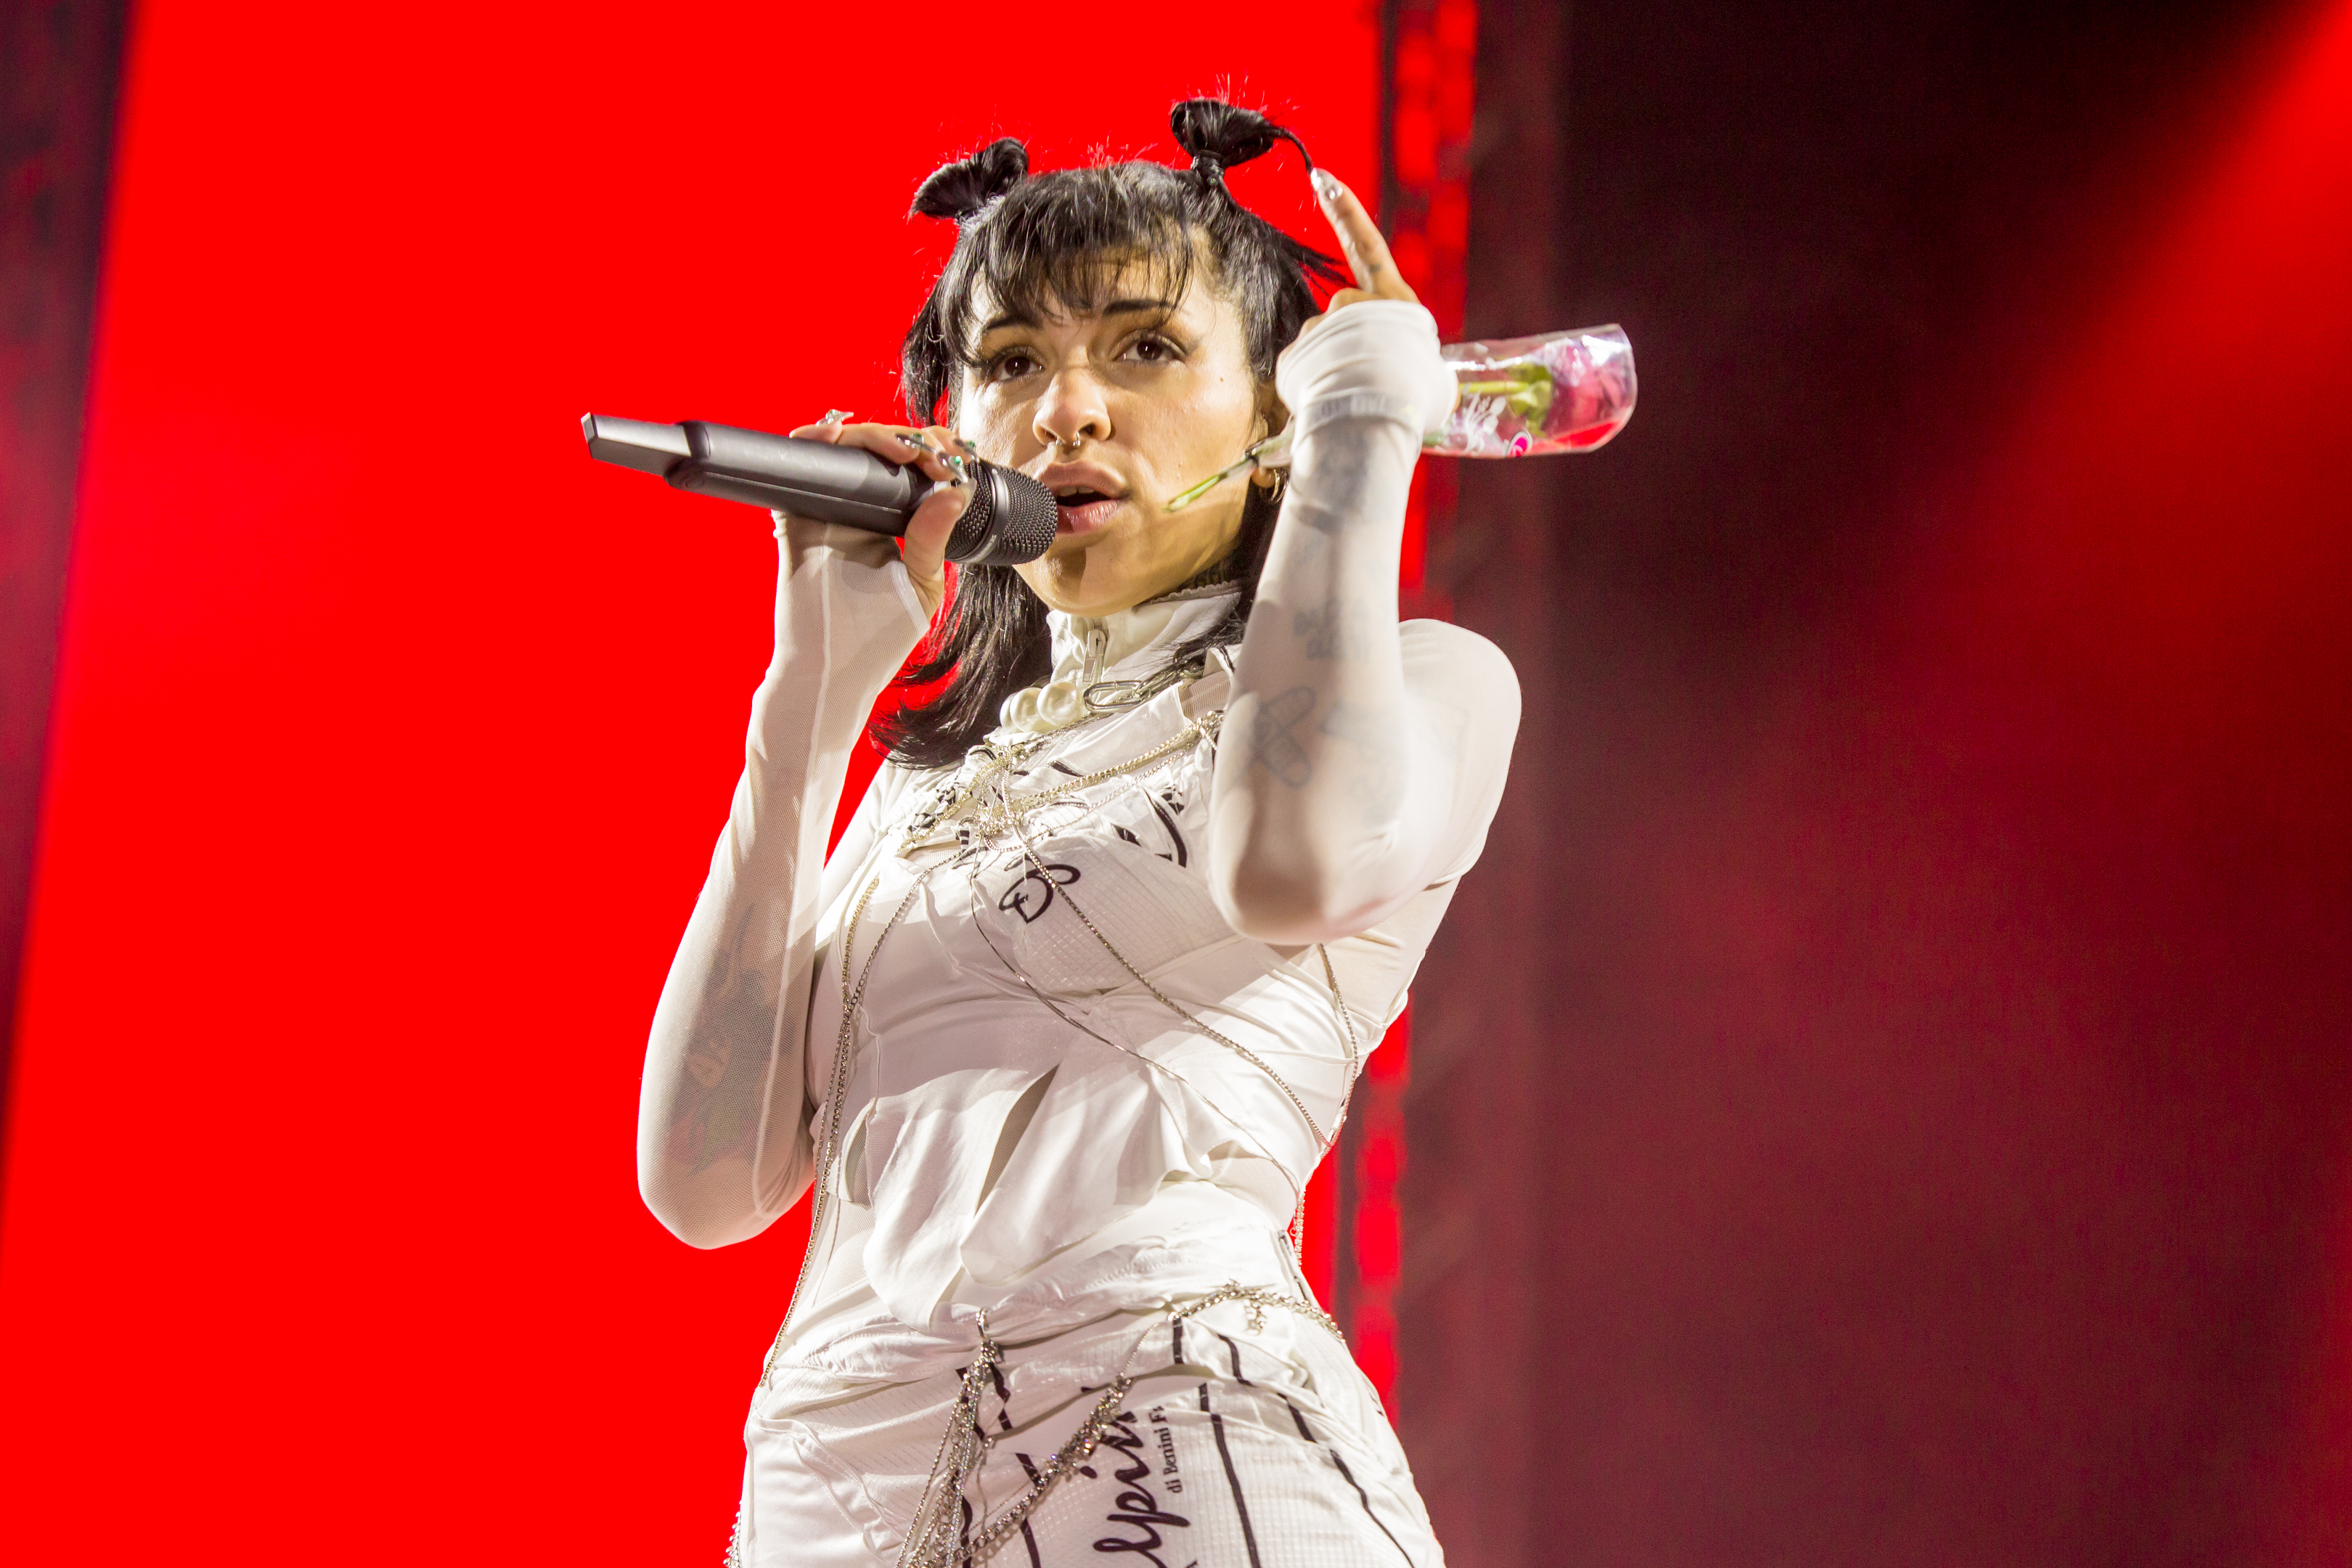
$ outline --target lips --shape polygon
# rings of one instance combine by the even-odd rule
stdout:
[[[1089,489],[1056,493],[1057,534],[1067,536],[1089,533],[1108,525],[1113,513],[1122,502],[1118,499]]]
[[[1094,464],[1055,464],[1036,476],[1055,495],[1057,507],[1057,534],[1066,537],[1088,533],[1108,526],[1118,508],[1125,503],[1124,485],[1118,477]]]

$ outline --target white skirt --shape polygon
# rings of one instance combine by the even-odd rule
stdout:
[[[959,1564],[990,1561],[1013,1568],[1055,1568],[1130,1553],[1136,1568],[1442,1568],[1443,1557],[1392,1431],[1369,1383],[1334,1335],[1303,1317],[1227,1300],[1179,1322],[1160,1312],[1124,1314],[1028,1344],[1006,1342],[1003,1365],[984,1384],[976,1423],[990,1443],[962,1500]],[[860,1379],[782,1363],[756,1394],[746,1429],[748,1465],[730,1562],[747,1568],[885,1568],[897,1563],[963,1392],[963,1368],[942,1368],[915,1380]],[[1089,1457],[1063,1474],[991,1554],[973,1554],[968,1544],[1034,1486],[1040,1466],[1085,1425],[1119,1375],[1134,1380]]]

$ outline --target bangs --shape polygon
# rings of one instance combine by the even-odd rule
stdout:
[[[965,365],[975,363],[971,347],[985,327],[979,315],[1028,321],[1099,311],[1115,298],[1151,300],[1171,313],[1180,307],[1202,258],[1201,237],[1179,216],[1131,198],[1111,202],[1085,201],[1068,191],[1060,201],[1038,201],[993,223],[965,254],[961,278],[951,268],[940,289],[949,299],[940,322],[948,353]]]

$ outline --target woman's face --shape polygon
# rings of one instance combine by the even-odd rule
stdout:
[[[1265,433],[1274,395],[1252,375],[1240,313],[1202,282],[1202,268],[1171,313],[1148,264],[1135,263],[1113,279],[1100,311],[1022,320],[998,310],[984,292],[976,303],[981,330],[973,368],[965,369],[957,405],[957,431],[982,458],[1037,478],[1061,500],[1057,537],[1044,557],[1015,569],[1049,607],[1079,616],[1106,616],[1168,591],[1220,561],[1232,547],[1241,524],[1246,489],[1235,481],[1171,515],[1165,501],[1234,460]]]

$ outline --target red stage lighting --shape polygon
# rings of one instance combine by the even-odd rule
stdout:
[[[631,1130],[646,1022],[740,768],[744,712],[767,654],[774,550],[757,513],[667,493],[584,458],[576,421],[590,407],[784,429],[833,405],[893,417],[895,348],[950,236],[903,213],[925,173],[999,133],[1024,134],[1045,168],[1107,153],[1181,160],[1165,127],[1171,101],[1213,90],[1270,108],[1359,189],[1375,184],[1375,18],[1362,8],[1222,4],[1073,19],[985,2],[927,18],[762,5],[333,7],[160,1],[137,6],[33,933],[25,974],[0,1279],[0,1560],[56,1563],[91,1550],[274,1562],[715,1562],[734,1509],[743,1405],[794,1278],[794,1226],[718,1255],[682,1248],[637,1204]],[[1318,220],[1298,167],[1278,157],[1234,173],[1241,197],[1303,235]]]

